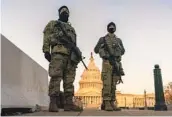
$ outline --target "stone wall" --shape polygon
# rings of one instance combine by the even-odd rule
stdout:
[[[47,93],[48,95],[48,74],[46,70],[33,60],[27,55],[2,35],[1,36],[1,108],[22,107],[31,107],[36,105],[37,104],[41,106],[48,106],[49,100]]]

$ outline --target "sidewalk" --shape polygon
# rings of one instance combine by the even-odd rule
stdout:
[[[125,110],[119,111],[113,112],[115,111],[109,112],[98,110],[85,109],[85,110],[80,113],[81,112],[64,112],[63,110],[59,110],[61,111],[56,113],[50,112],[47,111],[47,110],[40,112],[31,113],[27,114],[24,114],[24,116],[172,116],[172,111],[160,111],[144,110]]]

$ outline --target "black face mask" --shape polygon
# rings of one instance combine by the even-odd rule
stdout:
[[[115,31],[115,29],[113,28],[108,28],[108,32],[110,33],[114,33]]]
[[[64,12],[61,13],[59,17],[60,20],[64,22],[68,22],[69,13],[68,15],[68,13],[64,11]]]

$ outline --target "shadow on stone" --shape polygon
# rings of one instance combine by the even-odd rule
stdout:
[[[9,116],[20,115],[26,113],[32,113],[32,109],[30,108],[2,108],[1,112],[1,116]]]

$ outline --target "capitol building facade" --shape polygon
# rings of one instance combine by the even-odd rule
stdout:
[[[82,74],[81,76],[81,80],[79,82],[79,88],[77,92],[75,93],[75,97],[77,97],[81,99],[85,108],[99,108],[102,102],[102,87],[101,72],[94,62],[94,59],[92,53],[91,54],[90,61],[88,65],[88,70],[85,69]],[[155,104],[155,96],[152,92],[152,94],[148,94],[144,93],[142,95],[136,94],[124,94],[119,91],[116,91],[116,95],[118,107],[127,107],[131,108],[148,107],[153,107]]]

